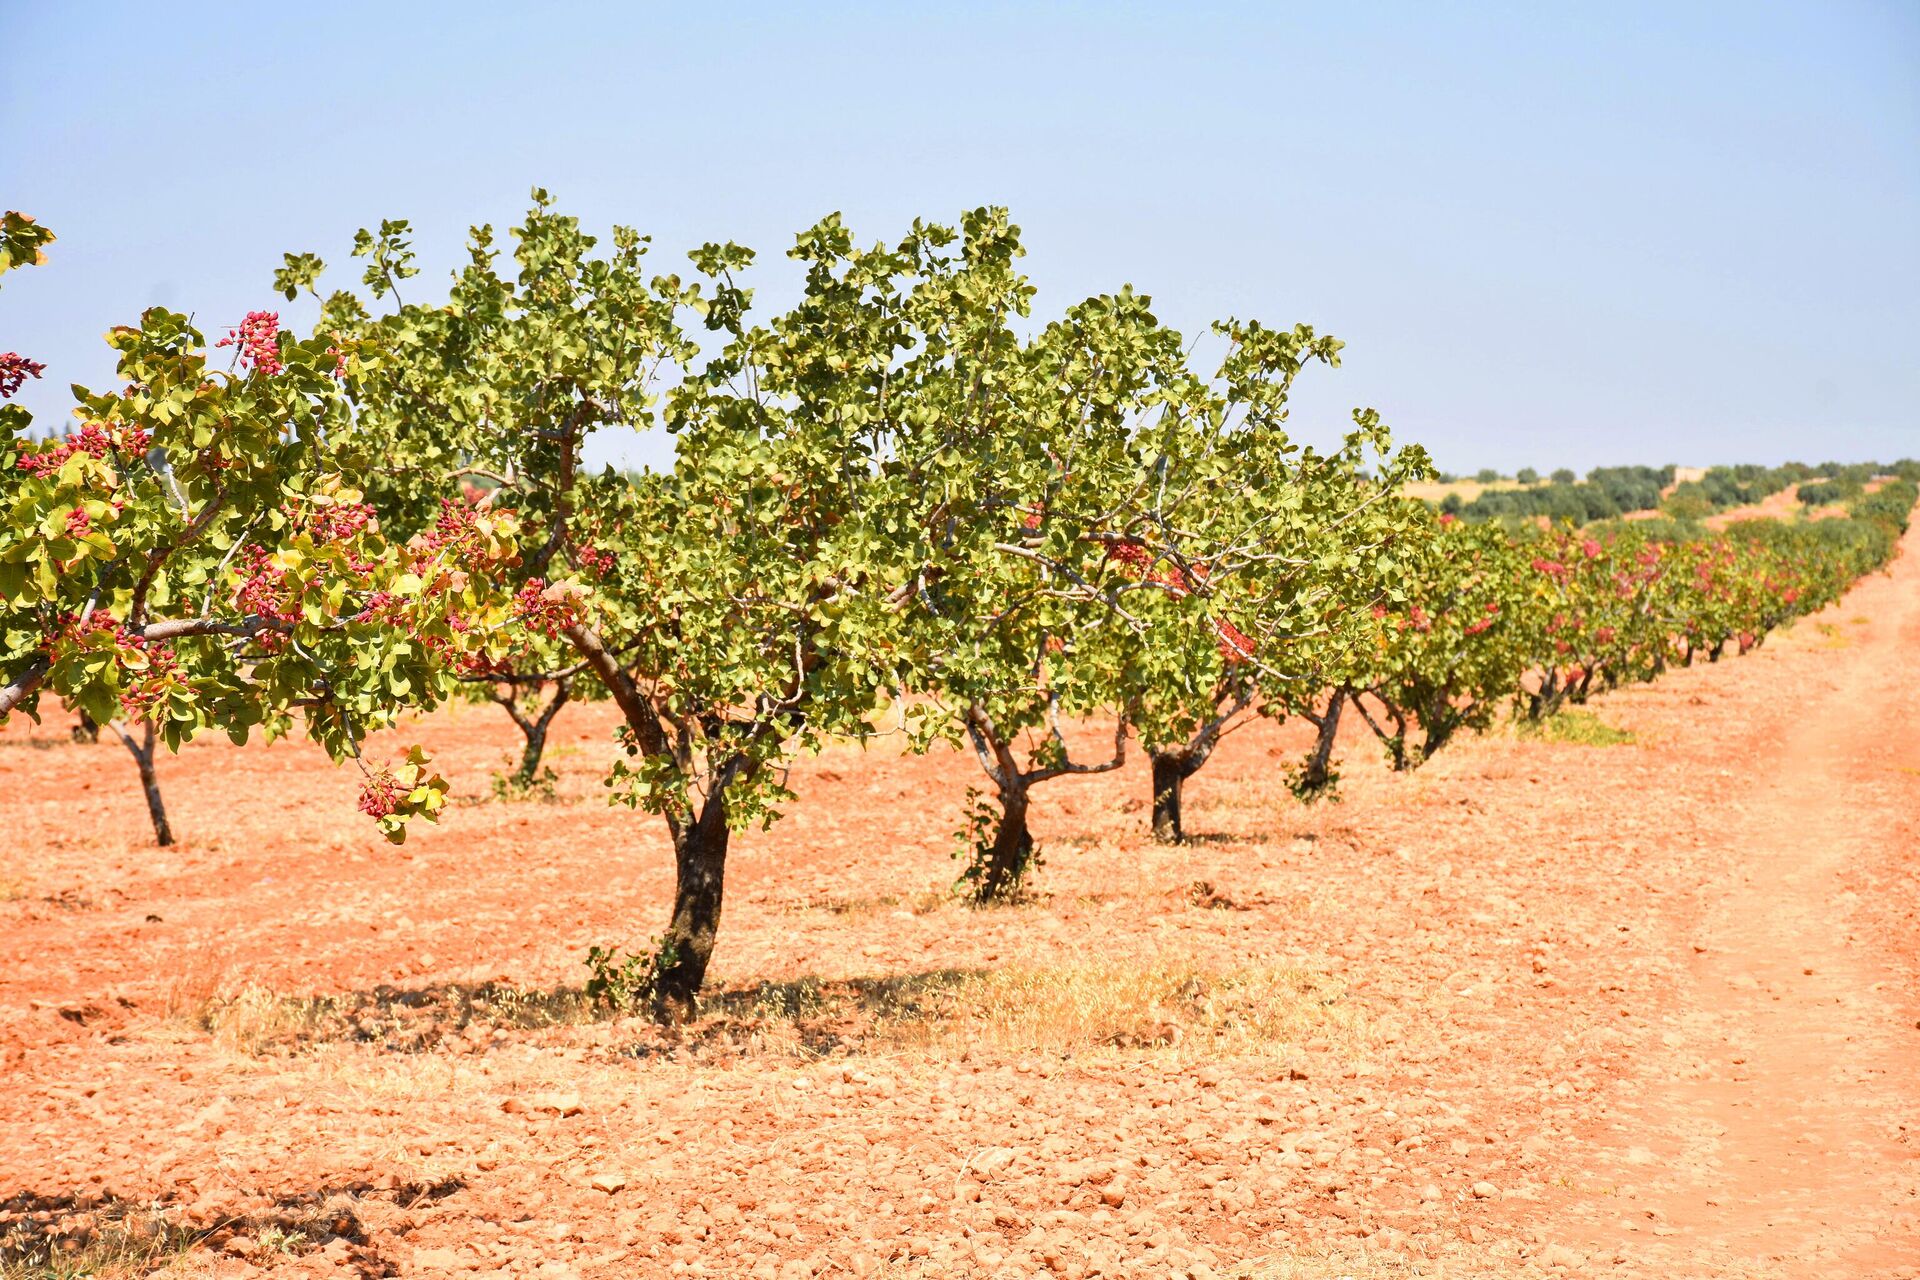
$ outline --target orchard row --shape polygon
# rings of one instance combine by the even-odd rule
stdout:
[[[753,254],[730,243],[695,250],[687,274],[647,269],[647,241],[620,227],[603,246],[538,194],[507,251],[482,227],[443,297],[402,302],[415,271],[406,222],[359,233],[360,288],[321,293],[322,260],[291,253],[273,283],[289,301],[310,294],[319,319],[304,335],[255,310],[210,342],[183,316],[157,307],[107,338],[119,355],[119,388],[77,392],[76,429],[39,439],[19,406],[0,406],[0,716],[53,699],[120,735],[138,758],[160,838],[167,839],[152,756],[209,730],[241,743],[296,728],[365,773],[360,807],[394,840],[444,807],[448,786],[418,749],[386,762],[363,757],[369,733],[453,697],[500,701],[528,736],[519,783],[535,784],[546,727],[567,700],[612,699],[624,752],[606,780],[614,800],[660,816],[678,870],[670,923],[646,962],[658,1012],[692,1008],[717,936],[731,834],[773,820],[787,802],[784,762],[848,737],[969,747],[989,782],[969,816],[962,887],[983,902],[1017,895],[1035,856],[1027,816],[1041,783],[1120,767],[1133,741],[1152,756],[1155,832],[1180,839],[1180,789],[1238,717],[1302,715],[1323,728],[1295,781],[1304,796],[1333,786],[1332,736],[1348,710],[1366,720],[1397,768],[1412,768],[1509,705],[1534,718],[1674,663],[1748,647],[1890,558],[1915,494],[1905,481],[1859,496],[1857,517],[1664,541],[1626,528],[1598,536],[1465,525],[1401,494],[1431,468],[1366,409],[1330,452],[1288,436],[1288,394],[1307,365],[1337,365],[1340,343],[1309,328],[1217,324],[1206,362],[1131,289],[1087,299],[1036,326],[1017,228],[996,208],[865,247],[833,216],[797,238],[806,287],[791,309],[761,317],[743,280]],[[675,466],[633,476],[582,464],[595,434],[650,428],[672,433]],[[10,213],[0,267],[38,260],[46,233]],[[1110,750],[1084,759],[1065,727],[1091,718],[1115,724]],[[8,392],[40,369],[18,353],[4,358]]]

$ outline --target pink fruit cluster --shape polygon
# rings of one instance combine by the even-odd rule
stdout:
[[[124,690],[121,699],[123,710],[128,719],[136,721],[145,720],[162,697],[166,688],[181,672],[177,657],[171,646],[163,643],[150,644],[140,637],[132,637],[133,642],[144,651],[147,661],[146,669]]]
[[[415,535],[407,545],[413,557],[412,569],[424,578],[434,579],[437,568],[429,562],[442,557],[454,564],[477,568],[491,567],[496,561],[484,545],[484,538],[476,524],[481,509],[470,492],[465,501],[440,499],[440,512],[431,528]]]
[[[37,453],[22,454],[17,460],[16,467],[33,475],[48,475],[58,471],[69,458],[78,453],[102,459],[117,448],[130,453],[144,454],[150,443],[150,434],[138,428],[123,428],[117,438],[101,423],[88,423],[53,447]]]
[[[235,570],[240,580],[233,597],[237,607],[244,613],[290,625],[297,622],[300,616],[297,599],[293,598],[286,585],[286,572],[273,564],[271,555],[259,545],[248,545]],[[262,647],[275,652],[285,642],[281,636],[268,632],[258,637]]]
[[[263,375],[272,376],[283,371],[284,365],[280,358],[278,340],[279,328],[277,312],[254,311],[248,313],[238,327],[230,331],[228,336],[216,343],[216,347],[237,346],[239,350],[239,362],[242,368],[250,367]]]
[[[44,373],[45,365],[13,352],[0,353],[0,399],[13,397],[29,377],[37,379]]]
[[[1144,580],[1161,586],[1175,599],[1183,598],[1193,592],[1195,578],[1205,582],[1208,576],[1206,565],[1194,564],[1189,573],[1174,565],[1158,565],[1150,551],[1142,545],[1130,541],[1110,544],[1107,549],[1108,558],[1134,572],[1144,575]],[[1216,647],[1223,660],[1230,665],[1237,665],[1253,658],[1257,652],[1257,644],[1232,622],[1223,616],[1212,619]]]
[[[341,504],[318,507],[309,515],[307,525],[310,536],[317,542],[337,542],[353,538],[368,528],[373,522],[375,514],[372,505],[365,503]]]
[[[515,596],[516,614],[525,625],[551,638],[559,635],[576,624],[578,620],[574,595],[562,583],[549,587],[543,578],[535,577],[527,582]]]
[[[573,556],[574,562],[582,571],[590,574],[596,578],[605,578],[614,568],[616,558],[612,552],[601,550],[589,543],[582,543],[575,550]]]
[[[383,766],[370,774],[361,790],[358,801],[359,811],[368,816],[378,819],[390,817],[402,808],[410,789],[392,774],[391,770]]]
[[[1482,616],[1465,626],[1464,633],[1468,636],[1476,636],[1491,628],[1498,619],[1500,612],[1500,605],[1495,601],[1489,601],[1485,604]]]

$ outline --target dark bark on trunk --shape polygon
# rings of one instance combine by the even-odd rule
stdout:
[[[1205,765],[1230,723],[1251,704],[1254,695],[1251,683],[1239,680],[1228,680],[1215,687],[1212,717],[1201,724],[1184,745],[1149,748],[1153,793],[1153,813],[1152,830],[1155,839],[1165,843],[1183,843],[1185,839],[1182,817],[1182,785]]]
[[[1157,842],[1177,844],[1184,842],[1181,808],[1183,783],[1199,766],[1183,754],[1150,752],[1153,794],[1152,817],[1152,833]]]
[[[1558,668],[1549,667],[1541,678],[1539,691],[1528,695],[1527,719],[1537,722],[1543,720],[1557,711],[1567,692],[1561,683]]]
[[[137,743],[131,736],[121,731],[119,735],[136,762],[157,844],[160,848],[174,845],[174,837],[169,824],[154,765],[155,733],[152,725],[144,725],[141,740]]]
[[[93,744],[98,742],[99,726],[87,713],[80,712],[76,723],[71,732],[72,740],[76,743]]]
[[[1025,784],[1016,782],[1012,786],[999,788],[998,794],[1002,815],[983,871],[975,890],[975,900],[983,904],[1010,900],[1017,894],[1031,863],[1034,846],[1028,823],[1029,798]]]
[[[1027,822],[1030,789],[1036,783],[1071,774],[1098,774],[1118,769],[1124,765],[1128,723],[1124,714],[1116,718],[1114,753],[1110,760],[1093,765],[1077,764],[1068,759],[1065,740],[1050,716],[1050,729],[1061,754],[1057,764],[1026,771],[1019,768],[1010,743],[1001,737],[989,713],[978,702],[968,710],[967,731],[981,765],[993,783],[1002,812],[992,843],[986,849],[983,864],[976,849],[965,878],[973,881],[973,900],[978,904],[1007,901],[1016,897],[1035,860],[1035,847]]]
[[[724,878],[730,833],[727,823],[724,791],[712,796],[694,822],[675,831],[676,884],[673,914],[660,948],[654,990],[655,1016],[664,1021],[684,1020],[697,1012],[697,1001],[717,938],[723,902]]]
[[[1299,780],[1297,790],[1303,800],[1325,794],[1331,785],[1332,777],[1330,764],[1347,696],[1345,689],[1336,689],[1331,696],[1326,709],[1315,722],[1318,730],[1315,745],[1307,760]]]

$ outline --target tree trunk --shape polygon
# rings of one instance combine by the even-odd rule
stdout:
[[[570,698],[570,684],[563,679],[557,682],[555,694],[537,718],[529,720],[523,715],[515,714],[514,718],[524,734],[526,742],[520,764],[513,778],[522,787],[531,786],[539,769],[550,727],[559,710]]]
[[[1198,768],[1185,754],[1150,752],[1153,794],[1152,817],[1152,834],[1158,842],[1178,844],[1185,841],[1182,819],[1182,787],[1185,780]]]
[[[724,791],[715,793],[694,822],[675,832],[676,882],[673,914],[659,951],[654,990],[655,1016],[663,1021],[683,1021],[697,1012],[697,1000],[717,938],[723,902],[724,876],[730,833],[727,823]]]
[[[1332,781],[1331,760],[1346,699],[1345,689],[1336,689],[1331,696],[1326,709],[1317,720],[1318,729],[1315,746],[1300,776],[1296,792],[1303,799],[1311,799],[1327,793]]]
[[[155,732],[150,723],[143,726],[142,740],[137,745],[133,738],[124,732],[118,734],[136,761],[157,844],[160,848],[174,845],[174,839],[166,813],[154,766]]]
[[[1025,784],[1016,780],[1011,786],[999,788],[998,796],[1002,809],[1002,816],[983,872],[975,886],[975,901],[982,904],[1009,901],[1016,895],[1031,864],[1034,845],[1027,823],[1028,798]]]
[[[85,711],[78,713],[77,721],[71,732],[71,738],[75,743],[94,744],[98,739],[99,726]]]

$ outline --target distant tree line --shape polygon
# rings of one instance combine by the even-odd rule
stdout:
[[[1549,484],[1528,483],[1526,476],[1539,477],[1529,469],[1518,478],[1528,487],[1485,491],[1468,503],[1453,493],[1440,503],[1441,511],[1475,523],[1498,519],[1546,517],[1556,521],[1566,520],[1579,524],[1616,517],[1630,511],[1658,509],[1664,488],[1673,482],[1675,468],[1670,465],[1660,468],[1633,466],[1595,468],[1584,482],[1575,480],[1573,472],[1564,469],[1554,472]]]
[[[1556,469],[1543,485],[1536,470],[1526,467],[1515,474],[1520,488],[1488,489],[1469,502],[1456,492],[1436,503],[1439,511],[1472,522],[1546,519],[1583,524],[1620,518],[1631,513],[1657,511],[1682,523],[1759,502],[1793,485],[1800,485],[1797,496],[1808,508],[1846,503],[1864,494],[1867,482],[1882,475],[1920,482],[1920,461],[1907,459],[1891,464],[1825,462],[1815,465],[1792,461],[1776,467],[1746,464],[1711,467],[1700,477],[1675,484],[1676,467],[1619,466],[1593,469],[1582,482],[1570,469]],[[1482,484],[1498,483],[1500,475],[1485,469],[1475,477]]]

